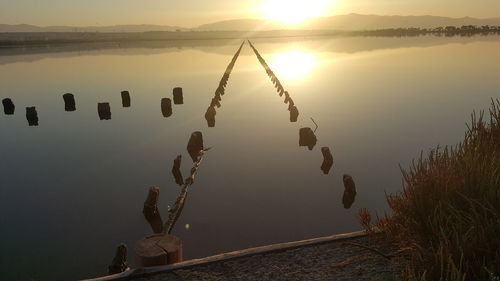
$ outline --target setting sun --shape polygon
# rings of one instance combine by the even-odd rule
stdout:
[[[299,0],[265,0],[262,5],[262,12],[264,17],[268,19],[278,21],[289,24],[298,24],[307,20],[313,17],[324,16],[330,7],[332,1],[322,0],[311,0],[307,1]]]

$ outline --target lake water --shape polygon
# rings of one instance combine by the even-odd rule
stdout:
[[[235,65],[216,117],[216,127],[208,128],[204,115],[224,71],[241,41],[217,41],[86,48],[64,47],[0,50],[0,98],[11,98],[16,107],[14,115],[0,114],[0,275],[2,280],[68,280],[105,275],[117,245],[122,242],[129,246],[129,262],[133,262],[133,244],[153,232],[141,213],[149,186],[160,186],[159,209],[166,220],[168,206],[174,203],[180,190],[171,173],[173,158],[182,153],[182,172],[185,178],[193,164],[185,148],[192,132],[201,130],[208,150],[181,216],[173,232],[183,240],[185,260],[244,248],[360,230],[356,215],[361,207],[382,214],[388,210],[384,194],[401,191],[402,181],[399,164],[406,167],[415,156],[438,145],[456,144],[462,137],[472,110],[488,109],[490,98],[500,98],[500,36],[463,38],[365,38],[261,39],[252,41],[294,99],[300,113],[298,122],[290,123],[288,110],[249,46],[245,44]],[[183,87],[184,105],[173,105],[173,115],[165,119],[160,109],[161,98],[172,98],[173,87]],[[356,183],[357,197],[349,210],[343,206],[343,174],[350,174]],[[299,146],[299,128],[316,128],[311,118],[318,124],[316,145],[312,150]],[[327,176],[321,170],[323,145],[331,148],[335,165]],[[97,102],[110,102],[112,120],[99,120]],[[40,126],[28,126],[25,109],[36,105]],[[65,112],[62,94],[74,93],[77,111]],[[131,108],[121,107],[121,90],[130,90]]]

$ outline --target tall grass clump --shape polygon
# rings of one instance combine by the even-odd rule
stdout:
[[[409,168],[403,171],[404,188],[401,193],[388,196],[388,203],[393,213],[378,221],[378,227],[403,246],[413,248],[409,276],[409,280],[499,280],[500,269],[500,100],[493,100],[487,119],[484,112],[472,114],[472,120],[466,131],[464,140],[454,147],[437,148],[413,161]]]

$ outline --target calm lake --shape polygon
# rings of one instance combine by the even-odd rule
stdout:
[[[410,38],[375,38],[257,39],[252,42],[293,98],[300,112],[298,122],[290,123],[288,110],[249,45],[245,44],[235,65],[216,116],[216,127],[208,128],[204,115],[225,70],[242,41],[214,41],[87,48],[61,47],[26,49],[0,49],[0,99],[11,98],[16,107],[13,115],[0,114],[0,280],[71,280],[105,275],[117,245],[123,242],[129,246],[129,264],[134,262],[134,243],[152,232],[141,211],[150,186],[160,186],[159,206],[163,219],[181,191],[170,172],[176,155],[182,154],[181,172],[186,178],[193,164],[185,148],[192,131],[202,131],[205,147],[213,147],[206,154],[181,216],[172,233],[183,239],[185,260],[244,248],[360,230],[356,215],[361,207],[383,214],[388,209],[384,194],[402,190],[400,166],[407,167],[413,158],[434,147],[454,144],[461,140],[473,110],[488,109],[491,99],[500,97],[500,37],[447,38],[430,36]],[[173,104],[173,115],[167,118],[161,114],[161,98],[172,98],[173,87],[183,87],[184,104]],[[343,174],[350,174],[356,183],[357,195],[349,210],[343,204]],[[299,146],[299,128],[316,128],[311,118],[318,124],[316,145],[312,150]],[[335,162],[327,176],[320,169],[323,158],[320,148],[325,146],[330,147]],[[99,120],[97,102],[110,102],[112,120]],[[36,106],[40,126],[28,126],[25,107]],[[77,111],[65,112],[63,93],[74,93]],[[122,107],[121,90],[130,91],[131,107]]]

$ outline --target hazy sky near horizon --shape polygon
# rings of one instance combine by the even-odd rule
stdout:
[[[388,15],[433,15],[455,17],[471,16],[484,18],[491,17],[500,17],[500,0],[351,0],[308,0],[304,1],[288,0],[124,0],[0,0],[0,23],[12,24],[57,25],[79,25],[151,24],[172,25],[191,27],[214,21],[241,18],[266,18],[266,14],[262,8],[268,1],[273,1],[279,4],[298,2],[307,5],[320,1],[327,4],[317,16],[324,16],[353,13]]]

